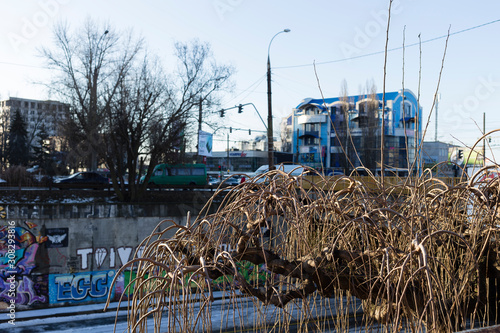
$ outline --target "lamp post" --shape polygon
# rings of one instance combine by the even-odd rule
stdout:
[[[267,68],[267,85],[268,107],[268,124],[267,128],[268,144],[268,164],[269,170],[274,170],[273,137],[273,128],[272,109],[271,86],[271,75],[270,54],[270,50],[271,44],[274,38],[281,33],[286,33],[290,32],[290,29],[285,29],[277,33],[273,36],[270,42],[268,47]]]

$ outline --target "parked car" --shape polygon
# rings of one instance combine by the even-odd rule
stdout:
[[[238,177],[234,176],[228,176],[230,177],[226,177],[223,181],[223,184],[226,186],[235,186],[240,184],[240,179]]]
[[[218,177],[210,176],[208,176],[208,179],[207,184],[211,186],[218,186],[220,183],[220,181]]]
[[[305,167],[301,165],[280,164],[274,166],[276,170],[279,170],[284,172],[290,175],[291,176],[298,176],[305,175],[307,171],[308,172],[306,168]],[[261,176],[269,171],[269,166],[267,165],[261,165],[253,174],[254,178],[255,178],[254,182],[258,183],[267,182],[265,177]]]
[[[293,176],[297,176],[300,175],[306,171],[306,169],[301,165],[280,164],[278,165],[274,165],[275,169],[288,173]],[[258,176],[263,174],[269,171],[269,169],[268,165],[262,165],[254,172],[255,176]]]
[[[84,185],[88,185],[90,187],[93,185],[109,185],[109,179],[95,172],[79,172],[64,178],[59,178],[54,181],[55,184],[78,184],[78,187],[84,187]]]
[[[244,182],[244,176],[242,179],[241,175],[230,175],[225,178],[224,177],[223,184],[225,186],[236,186],[243,182]]]
[[[29,168],[26,169],[26,171],[30,173],[34,173],[40,171],[39,165],[34,165],[36,166],[33,166]]]

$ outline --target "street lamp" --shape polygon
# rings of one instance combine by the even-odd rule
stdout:
[[[273,130],[272,109],[271,86],[271,75],[270,54],[270,50],[271,44],[275,37],[281,33],[286,33],[290,32],[290,29],[285,29],[277,33],[273,36],[270,42],[268,47],[267,68],[267,84],[268,106],[268,124],[267,128],[268,144],[268,164],[269,170],[274,170],[273,142]]]

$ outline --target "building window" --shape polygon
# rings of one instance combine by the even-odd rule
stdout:
[[[317,113],[317,108],[313,107],[307,107],[305,110],[305,114],[308,115],[313,115]]]
[[[319,138],[317,138],[312,136],[308,136],[304,138],[304,145],[319,145]]]
[[[332,146],[336,147],[341,146],[341,141],[340,143],[339,137],[335,136],[336,137],[332,137],[330,141],[331,146]]]
[[[304,124],[304,131],[307,132],[317,132],[319,129],[319,124],[317,123],[308,123]]]
[[[411,109],[412,107],[411,103],[407,102],[403,102],[402,105],[402,118],[410,118],[412,115]]]

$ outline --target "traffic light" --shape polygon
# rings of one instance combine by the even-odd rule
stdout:
[[[249,129],[249,135],[251,135],[251,129]]]
[[[230,133],[232,133],[232,127],[228,128],[230,129]]]
[[[458,157],[459,159],[463,158],[463,150],[458,150]]]
[[[238,113],[242,113],[243,112],[243,108],[242,110],[243,107],[242,104],[239,104],[238,109]]]
[[[220,117],[224,117],[225,111],[226,110],[222,109],[220,111]]]

